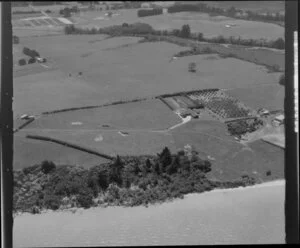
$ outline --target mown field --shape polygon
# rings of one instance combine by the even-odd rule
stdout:
[[[277,84],[280,73],[267,73],[265,68],[248,62],[232,58],[220,59],[209,59],[212,55],[202,55],[183,57],[175,61],[169,62],[173,55],[185,49],[176,45],[164,42],[146,43],[136,43],[140,38],[122,37],[108,39],[104,36],[92,35],[70,36],[25,37],[21,39],[21,44],[36,50],[50,61],[57,70],[40,73],[41,68],[39,65],[38,74],[31,74],[15,78],[14,82],[15,92],[15,100],[14,104],[15,116],[19,115],[24,112],[37,113],[63,108],[102,104],[111,101],[130,99],[138,97],[146,97],[187,90],[210,88],[230,88],[264,84]],[[193,74],[187,71],[189,62],[196,62],[197,72]],[[77,75],[82,71],[82,76]]]
[[[118,14],[109,19],[105,17],[105,12],[98,12],[94,11],[90,12],[82,12],[79,17],[75,15],[71,18],[80,26],[89,27],[95,26],[102,27],[114,25],[119,25],[125,22],[130,23],[141,22],[150,24],[154,29],[180,29],[185,24],[189,24],[192,32],[199,32],[203,33],[205,37],[214,37],[222,34],[224,37],[237,36],[241,36],[242,38],[265,39],[276,39],[280,37],[284,38],[284,28],[274,24],[253,21],[239,20],[222,16],[211,17],[205,13],[197,13],[185,12],[144,17],[140,18],[137,15],[137,9],[128,9],[115,11]],[[224,27],[227,24],[236,24],[236,26],[229,28]]]
[[[88,168],[95,165],[103,163],[108,162],[106,159],[84,152],[52,143],[35,140],[26,139],[25,136],[18,133],[14,137],[14,151],[13,166],[14,170],[18,170],[35,164],[38,164],[45,160],[50,160],[57,164],[68,165],[79,165]]]
[[[52,114],[45,116],[43,116],[26,127],[30,129],[72,129],[75,131],[78,129],[103,129],[102,125],[109,125],[108,129],[151,129],[156,130],[166,129],[171,126],[180,123],[181,119],[175,114],[164,104],[159,99],[155,99],[151,100],[147,100],[138,102],[127,103],[92,109],[79,110],[67,112]],[[82,124],[77,125],[75,123],[78,122]]]

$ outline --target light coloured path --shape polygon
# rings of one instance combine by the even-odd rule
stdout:
[[[148,207],[135,207],[129,208],[119,207],[97,208],[85,210],[79,210],[75,213],[67,212],[50,212],[39,215],[23,214],[14,218],[14,247],[65,246],[120,246],[149,245],[183,245],[216,244],[262,244],[285,243],[284,224],[284,181],[282,180],[240,189],[218,190],[201,194],[188,194],[185,199]]]

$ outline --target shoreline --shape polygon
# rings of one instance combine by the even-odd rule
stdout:
[[[151,208],[179,201],[183,201],[188,198],[191,198],[204,195],[207,195],[219,193],[228,193],[232,192],[249,190],[253,189],[269,187],[278,186],[285,186],[285,179],[279,179],[271,181],[260,183],[244,187],[228,188],[223,188],[225,189],[220,188],[214,189],[210,191],[206,191],[201,193],[191,193],[185,194],[183,199],[178,198],[170,199],[164,202],[159,202],[152,204],[150,204],[146,206],[142,205],[130,207],[131,206],[113,206],[105,205],[101,206],[91,207],[87,209],[81,208],[80,207],[64,209],[53,210],[47,209],[40,211],[42,212],[38,214],[34,214],[27,212],[19,212],[13,213],[13,218],[19,217],[22,216],[37,216],[47,214],[70,213],[75,214],[78,212],[101,209],[114,208],[123,208],[127,209],[142,208]]]
[[[211,244],[255,244],[284,243],[284,179],[247,187],[232,189],[220,189],[209,192],[188,194],[183,200],[178,199],[160,204],[151,205],[147,208],[140,206],[127,208],[118,206],[104,208],[96,207],[88,209],[78,209],[75,214],[68,211],[54,211],[36,215],[26,214],[14,218],[14,247],[31,246],[29,247],[51,246],[108,246],[124,245],[128,246],[141,245],[188,245]]]

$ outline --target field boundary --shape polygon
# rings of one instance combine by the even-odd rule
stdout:
[[[15,129],[14,129],[13,133],[14,133],[22,129],[28,125],[36,119],[34,118],[32,118],[26,121],[26,122],[22,124],[18,127]]]
[[[26,135],[26,138],[38,140],[52,142],[58,144],[75,149],[92,154],[97,156],[111,160],[114,160],[114,157],[112,157],[106,154],[87,148],[81,146],[68,142],[61,140],[48,137],[44,136],[36,135]]]
[[[100,105],[93,105],[89,106],[77,107],[61,109],[50,111],[42,112],[42,115],[48,115],[57,113],[73,111],[85,109],[89,109],[98,108],[115,105],[124,104],[128,103],[144,101],[150,98],[137,98],[139,99],[135,99],[126,101],[122,101],[122,100],[109,103],[107,103]]]

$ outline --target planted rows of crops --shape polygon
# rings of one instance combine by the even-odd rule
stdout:
[[[220,117],[224,119],[233,118],[238,118],[245,117],[249,116],[250,112],[250,110],[240,102],[236,99],[225,94],[223,91],[219,90],[212,89],[210,90],[206,90],[193,93],[187,95],[191,98],[191,99],[199,102],[202,104],[207,108]]]

